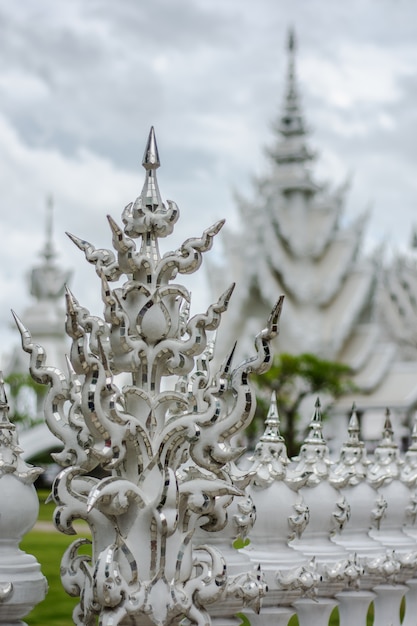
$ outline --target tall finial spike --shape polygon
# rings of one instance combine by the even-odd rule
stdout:
[[[160,164],[154,129],[155,128],[151,127],[144,153],[142,164],[146,171],[145,181],[140,195],[136,200],[133,206],[133,213],[139,209],[142,210],[146,207],[152,212],[167,212],[161,198],[157,180],[156,171]]]
[[[147,170],[153,170],[157,169],[160,165],[159,155],[155,136],[154,127],[152,126],[149,133],[148,140],[146,145],[142,162],[143,167]]]
[[[285,137],[304,136],[306,131],[300,107],[295,75],[295,64],[296,42],[294,30],[290,29],[288,35],[287,51],[288,55],[287,75],[284,102],[284,109],[281,115],[278,130]],[[311,155],[306,153],[304,156],[311,159]]]
[[[295,32],[293,27],[290,27],[288,33],[288,50],[291,54],[292,53],[296,50],[296,43]]]

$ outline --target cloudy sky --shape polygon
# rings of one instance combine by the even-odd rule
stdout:
[[[252,196],[251,177],[266,170],[265,148],[272,140],[271,126],[281,106],[286,63],[285,44],[288,26],[295,27],[298,41],[297,73],[308,123],[312,130],[312,145],[318,150],[317,175],[336,185],[351,175],[352,183],[347,210],[350,217],[372,205],[368,234],[369,246],[387,239],[392,247],[405,247],[417,215],[417,5],[414,0],[256,0],[126,0],[18,1],[0,0],[0,173],[1,209],[0,284],[2,299],[0,314],[0,354],[18,339],[9,329],[11,307],[21,314],[30,302],[25,276],[37,260],[44,241],[45,199],[51,193],[55,199],[54,236],[62,266],[74,268],[72,288],[78,299],[95,313],[101,313],[99,284],[93,269],[64,234],[67,230],[101,247],[111,245],[106,213],[119,220],[122,208],[139,194],[143,179],[141,160],[149,128],[155,126],[162,165],[158,175],[162,196],[177,201],[182,216],[168,248],[176,247],[184,238],[197,235],[219,218],[226,217],[230,226],[237,226],[233,189]],[[196,300],[205,299],[202,278],[192,290]],[[213,254],[220,253],[220,234]]]

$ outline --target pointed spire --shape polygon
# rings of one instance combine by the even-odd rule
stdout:
[[[52,195],[48,195],[46,203],[46,232],[45,245],[42,253],[46,261],[48,262],[56,256],[56,253],[53,244],[53,199]]]
[[[43,258],[42,264],[33,268],[30,275],[30,291],[32,295],[39,300],[56,300],[63,294],[64,286],[70,279],[72,271],[62,271],[54,261],[57,255],[53,241],[53,197],[49,195],[46,202],[46,212],[45,243],[39,255]]]
[[[391,421],[389,408],[386,408],[385,419],[382,435],[382,439],[378,446],[379,447],[389,447],[398,448],[394,440],[394,434]]]
[[[258,487],[265,488],[269,486],[272,482],[284,480],[286,474],[288,462],[287,448],[284,440],[279,431],[279,426],[280,422],[277,407],[276,392],[271,393],[271,399],[267,417],[265,421],[266,428],[264,433],[257,443],[255,449],[254,453],[251,459],[253,463],[249,470],[248,475],[253,475],[252,482]]]
[[[280,443],[284,441],[284,440],[279,431],[280,421],[278,413],[277,405],[276,392],[274,391],[271,395],[270,407],[265,422],[266,427],[263,435],[260,439],[261,442],[267,442]]]
[[[161,209],[165,211],[165,207],[162,201],[156,176],[156,169],[160,166],[159,155],[155,135],[154,128],[151,127],[144,153],[142,164],[146,171],[147,172],[143,188],[140,196],[135,202],[135,209],[137,206],[138,200],[141,199],[141,208],[146,207],[153,212]]]
[[[373,461],[368,472],[368,479],[370,483],[374,488],[378,488],[385,483],[389,483],[395,478],[399,478],[403,462],[400,456],[399,446],[394,442],[394,435],[390,415],[390,411],[387,407],[385,416],[385,420],[381,439],[374,451]]]
[[[288,49],[290,53],[294,52],[296,48],[296,42],[294,29],[290,26],[288,33]]]
[[[160,167],[160,163],[158,150],[156,140],[155,134],[154,127],[152,126],[149,133],[148,140],[146,145],[142,162],[143,167],[147,170],[153,169],[154,170]]]
[[[306,143],[306,137],[308,130],[304,122],[297,86],[295,69],[296,53],[296,40],[294,31],[291,29],[288,34],[287,47],[288,60],[286,82],[284,89],[284,96],[283,109],[280,115],[276,126],[279,136],[276,145],[268,151],[276,163],[281,166],[299,164],[301,168],[296,175],[293,171],[290,176],[286,170],[282,183],[284,189],[302,189],[311,193],[317,190],[317,186],[310,180],[310,174],[308,169],[304,167],[305,163],[311,160],[316,156]]]
[[[16,325],[21,336],[23,349],[26,350],[27,347],[32,346],[32,337],[30,332],[25,326],[22,321],[12,309],[11,312],[14,318]]]
[[[347,445],[352,446],[357,446],[361,445],[360,438],[360,431],[359,422],[356,410],[356,406],[353,402],[351,416],[349,421],[348,430],[349,437]]]
[[[327,444],[323,437],[322,430],[322,423],[321,408],[320,399],[317,397],[315,404],[315,410],[312,417],[309,427],[310,431],[307,437],[304,441],[305,443],[322,444]]]
[[[301,112],[295,74],[295,65],[296,43],[294,30],[290,29],[288,35],[287,52],[288,50],[288,60],[286,86],[284,104],[284,110],[280,120],[279,130],[281,134],[287,137],[295,135],[304,135],[306,130]]]
[[[220,369],[220,373],[225,376],[228,375],[231,370],[232,363],[233,359],[236,349],[237,345],[237,341],[235,341],[231,349],[225,358]]]
[[[360,430],[358,417],[355,404],[353,402],[351,415],[348,427],[348,439],[341,447],[339,459],[332,466],[329,478],[331,484],[335,487],[340,488],[349,485],[355,485],[364,480],[367,475],[367,468],[370,463],[366,455],[366,450],[364,444],[360,439]]]

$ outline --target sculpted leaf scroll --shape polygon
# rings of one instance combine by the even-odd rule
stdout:
[[[158,240],[170,234],[179,216],[178,207],[171,201],[163,205],[155,173],[160,164],[153,128],[151,129],[143,162],[146,173],[141,195],[122,212],[123,229],[108,215],[114,252],[69,235],[99,276],[104,318],[93,315],[66,289],[66,331],[71,341],[67,375],[46,364],[45,349],[33,343],[30,333],[15,315],[24,350],[30,354],[30,372],[36,381],[50,386],[45,407],[47,424],[64,446],[55,459],[64,467],[53,484],[54,524],[65,534],[76,534],[75,519],[85,520],[91,532],[91,555],[81,554],[87,542],[78,538],[63,555],[62,576],[67,593],[81,597],[73,616],[76,624],[108,626],[129,623],[160,626],[174,626],[186,618],[193,624],[210,626],[209,605],[232,598],[258,611],[265,588],[260,571],[228,575],[225,558],[212,546],[198,544],[197,532],[218,532],[227,525],[230,504],[238,497],[238,513],[233,520],[237,533],[245,536],[255,517],[253,503],[244,497],[243,489],[249,478],[232,464],[242,451],[234,446],[233,439],[253,419],[256,397],[248,379],[251,373],[266,371],[271,363],[270,343],[277,333],[283,298],[279,299],[265,328],[255,339],[255,356],[232,369],[233,349],[221,367],[213,371],[216,333],[233,291],[233,284],[205,312],[190,316],[191,297],[186,287],[172,282],[178,274],[189,274],[197,270],[225,220],[218,221],[199,237],[187,239],[178,249],[161,255]]]

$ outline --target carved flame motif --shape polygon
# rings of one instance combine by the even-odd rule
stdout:
[[[67,374],[47,365],[45,353],[16,316],[24,350],[31,354],[30,371],[35,381],[50,385],[45,407],[46,423],[63,444],[63,450],[54,458],[64,467],[54,483],[55,524],[63,533],[74,534],[73,519],[85,519],[91,530],[91,555],[84,554],[86,540],[78,539],[69,547],[62,561],[62,580],[68,593],[81,598],[73,616],[76,624],[95,625],[98,614],[102,626],[125,624],[176,624],[186,616],[192,624],[209,624],[207,605],[221,598],[228,586],[226,565],[220,553],[212,547],[193,544],[194,529],[217,530],[225,524],[228,506],[236,495],[243,495],[227,468],[242,451],[233,447],[230,439],[251,421],[255,407],[254,393],[248,382],[249,373],[266,371],[271,361],[269,343],[276,334],[283,298],[275,306],[266,328],[255,339],[255,357],[232,369],[233,350],[217,373],[209,371],[213,354],[212,331],[216,332],[234,287],[229,288],[205,313],[190,317],[190,294],[184,286],[173,282],[177,275],[195,272],[223,224],[222,220],[206,230],[201,237],[188,239],[179,249],[160,255],[158,239],[170,235],[180,212],[174,202],[162,203],[156,178],[159,156],[152,128],[143,160],[146,175],[142,193],[122,214],[124,229],[109,217],[114,250],[97,249],[87,241],[69,235],[98,273],[104,305],[104,319],[91,315],[68,289],[66,295],[67,313],[66,330],[72,342]],[[257,605],[259,590],[241,585],[233,593],[243,597],[243,602]],[[99,468],[108,474],[102,479],[94,478],[91,471]],[[117,373],[128,379],[122,387],[118,385]],[[253,580],[250,574],[241,580]]]

